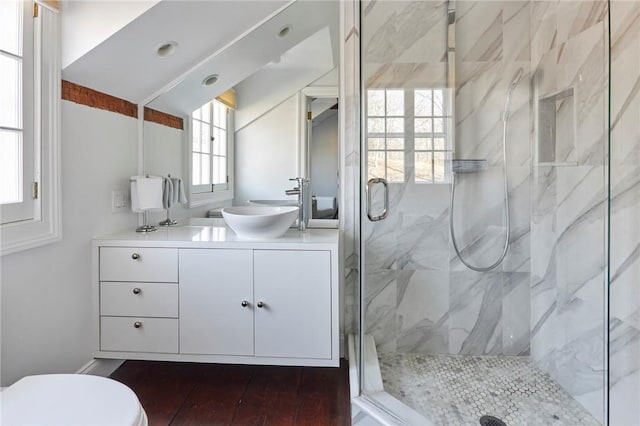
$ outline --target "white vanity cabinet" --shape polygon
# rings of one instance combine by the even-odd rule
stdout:
[[[138,359],[255,364],[329,366],[339,366],[338,293],[338,230],[309,230],[302,233],[291,229],[283,238],[264,241],[241,241],[223,228],[185,227],[159,230],[155,233],[143,236],[130,232],[94,240],[95,302],[96,316],[97,358]]]

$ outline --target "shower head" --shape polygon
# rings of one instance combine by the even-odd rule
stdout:
[[[505,104],[505,108],[502,114],[502,119],[505,124],[509,117],[513,93],[524,73],[522,66],[517,71],[512,80],[509,88],[507,94]]]
[[[456,13],[454,8],[453,10],[449,10],[447,14],[448,20],[448,25],[452,25],[455,23],[455,19]]]
[[[447,3],[447,11],[448,25],[452,25],[455,24],[456,16],[456,7],[455,0],[448,0]]]
[[[511,91],[515,90],[516,87],[520,80],[523,75],[523,69],[521,66],[517,71],[512,80],[509,91],[510,90]]]

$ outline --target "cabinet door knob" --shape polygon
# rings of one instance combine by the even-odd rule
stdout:
[[[265,303],[261,301],[260,301],[257,303],[257,307],[260,308],[261,308],[265,307]]]
[[[139,288],[134,288],[133,290],[133,294],[136,294],[137,295],[141,293],[141,289]]]
[[[134,252],[131,257],[132,257],[133,260],[137,260],[141,257],[140,256],[139,254]]]
[[[249,302],[245,300],[241,302],[241,306],[244,307],[245,307],[249,306]]]
[[[142,327],[142,323],[138,321],[137,320],[134,324],[134,328],[140,328]]]

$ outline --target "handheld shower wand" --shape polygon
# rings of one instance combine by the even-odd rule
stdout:
[[[502,121],[508,121],[509,116],[510,112],[511,104],[514,90],[515,90],[523,74],[523,68],[519,68],[513,78],[509,87],[505,103],[505,107],[503,112]]]
[[[450,216],[450,230],[453,246],[457,256],[465,266],[474,271],[483,272],[491,271],[501,264],[507,253],[510,242],[510,218],[508,188],[507,163],[506,147],[507,143],[507,130],[513,93],[524,73],[523,69],[519,68],[513,78],[508,89],[505,104],[505,108],[502,115],[503,132],[502,136],[502,146],[504,189],[505,220],[506,234],[502,252],[498,259],[492,264],[488,266],[476,266],[471,264],[463,258],[457,244],[453,219],[453,215],[455,191],[455,171],[452,176],[452,185],[449,214]]]

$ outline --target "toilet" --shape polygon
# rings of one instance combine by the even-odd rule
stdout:
[[[44,375],[27,376],[0,392],[0,425],[6,426],[21,425],[60,425],[147,426],[148,422],[146,414],[134,392],[127,386],[114,380],[97,376],[77,374],[52,374]]]

